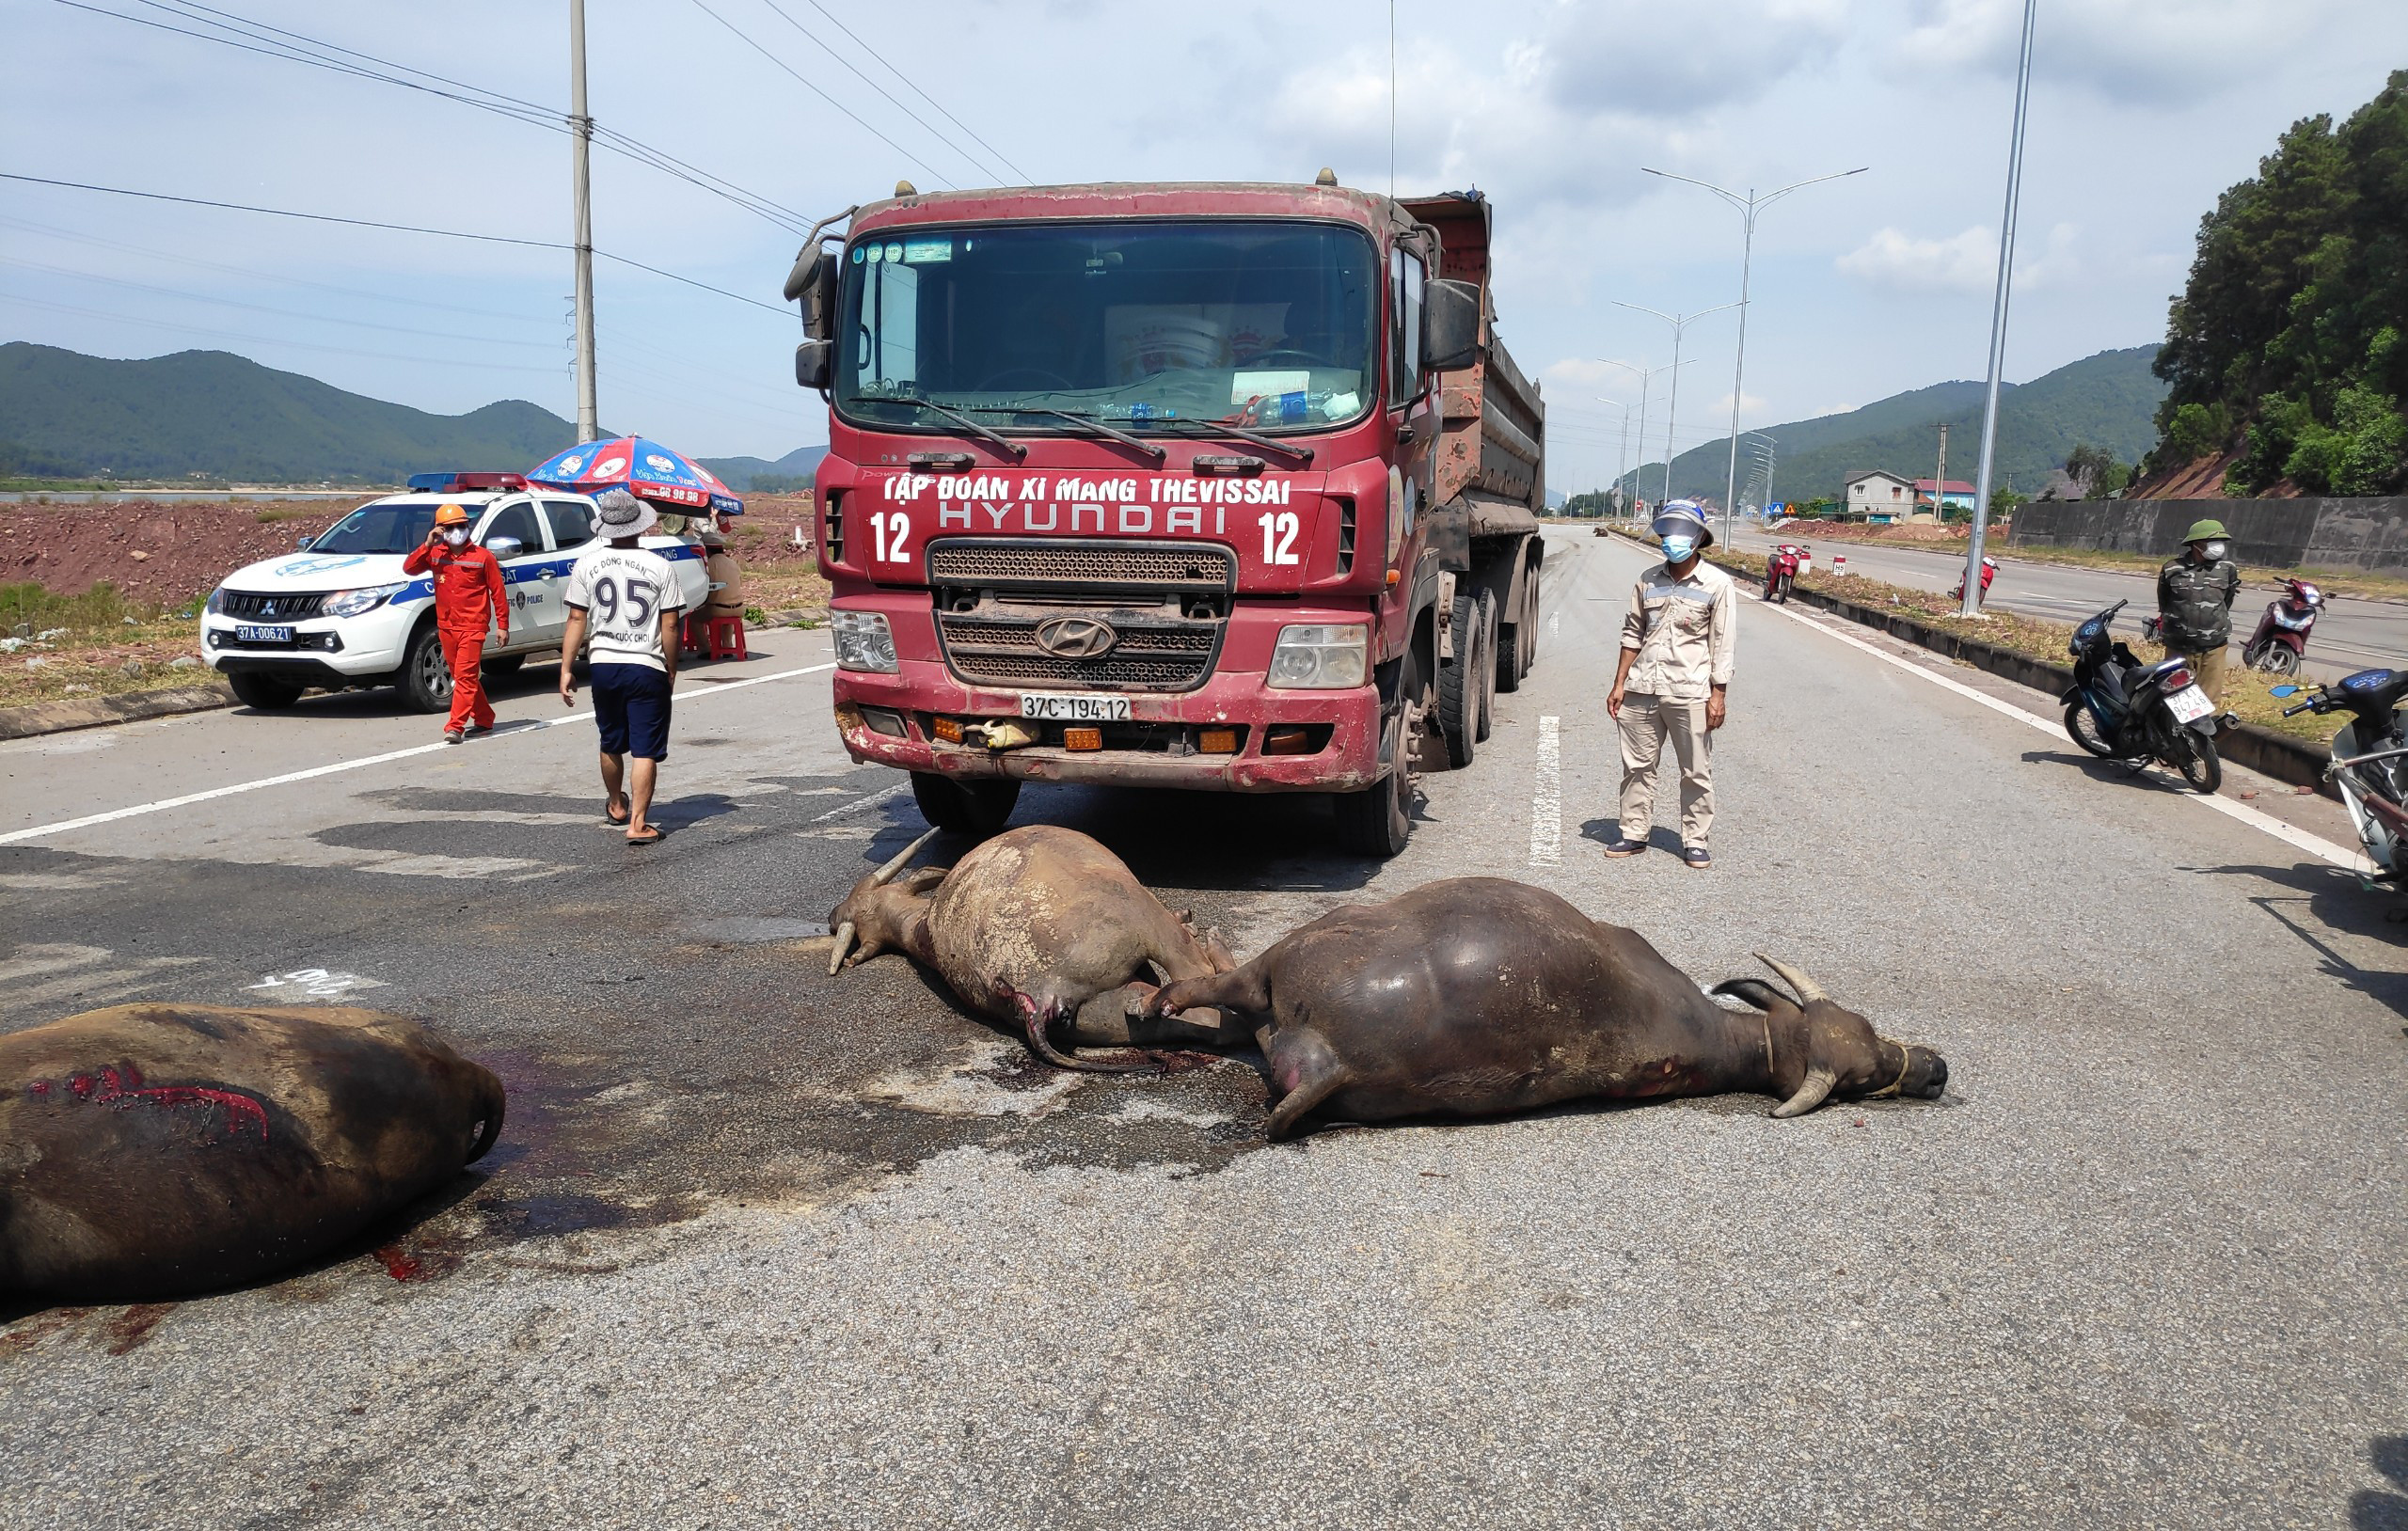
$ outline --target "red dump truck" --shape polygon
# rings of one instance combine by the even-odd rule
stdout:
[[[1544,484],[1544,404],[1496,339],[1489,286],[1490,206],[1476,193],[1402,200],[1339,186],[1326,170],[1313,184],[1109,184],[896,196],[848,213],[846,231],[810,238],[785,284],[804,314],[796,379],[828,400],[830,449],[815,482],[820,567],[832,585],[835,719],[852,758],[905,768],[930,824],[984,834],[1006,823],[1023,781],[1333,795],[1339,840],[1355,853],[1393,856],[1410,834],[1413,772],[1470,765],[1497,690],[1516,687],[1535,658]]]

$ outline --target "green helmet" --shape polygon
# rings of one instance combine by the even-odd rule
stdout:
[[[2210,518],[2195,522],[2182,539],[2187,544],[2216,540],[2228,540],[2228,534],[2221,520]]]

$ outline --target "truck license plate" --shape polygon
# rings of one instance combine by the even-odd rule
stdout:
[[[290,643],[294,639],[295,628],[288,625],[256,625],[243,624],[236,627],[237,640],[246,643]]]
[[[2194,684],[2168,694],[2167,698],[2168,705],[2178,721],[2186,723],[2210,716],[2213,709],[2212,703],[2202,689]]]
[[[1085,694],[1022,694],[1021,701],[1021,716],[1025,718],[1069,722],[1127,721],[1132,716],[1130,701],[1125,697]]]

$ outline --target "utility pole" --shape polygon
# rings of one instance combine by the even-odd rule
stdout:
[[[1596,402],[1620,409],[1623,414],[1622,442],[1615,484],[1619,491],[1622,477],[1627,472],[1630,425],[1630,407],[1626,402],[1599,396],[1592,396]]]
[[[1657,317],[1671,324],[1673,335],[1673,361],[1669,365],[1673,373],[1668,401],[1667,449],[1663,481],[1664,490],[1659,505],[1669,500],[1676,423],[1678,371],[1683,333],[1687,323],[1720,311],[1742,307],[1739,303],[1728,304],[1685,315],[1668,314],[1640,306],[1614,300],[1615,305]],[[1729,529],[1729,507],[1725,505],[1725,533]]]
[[[1934,505],[1935,522],[1944,524],[1945,468],[1947,460],[1948,423],[1939,425],[1939,438],[1938,460],[1934,483]]]
[[[1735,468],[1740,421],[1753,229],[1757,213],[1773,202],[1802,187],[1865,172],[1868,166],[1814,178],[1786,186],[1759,197],[1751,190],[1745,197],[1723,187],[1644,166],[1642,172],[1695,185],[1716,194],[1743,215],[1743,271],[1739,325],[1732,398],[1731,442],[1728,465],[1723,532],[1726,543],[1731,535],[1731,502],[1735,497]]]
[[[590,184],[590,149],[593,128],[586,94],[584,0],[570,0],[570,117],[573,149],[573,214],[575,229],[576,355],[578,399],[578,439],[580,444],[599,437],[596,386]]]
[[[1960,614],[1969,618],[1980,615],[1979,575],[1983,557],[1995,454],[1996,429],[2008,308],[2036,14],[2036,0],[2025,0],[2019,71],[1995,292],[1989,362],[1976,486]]]

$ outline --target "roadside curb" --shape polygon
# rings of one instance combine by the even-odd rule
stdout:
[[[76,699],[0,708],[0,740],[10,740],[230,706],[235,700],[230,688],[222,686],[199,685],[86,699]]]
[[[2075,684],[2072,670],[1931,626],[1905,616],[1815,592],[1802,585],[1793,586],[1792,598],[2051,696],[2059,696]],[[2323,796],[2338,800],[2338,794],[2323,775],[2331,758],[2328,748],[2244,722],[2219,732],[2214,742],[2222,757],[2294,786],[2310,786]],[[1653,552],[1652,546],[1617,529],[1615,533]]]

